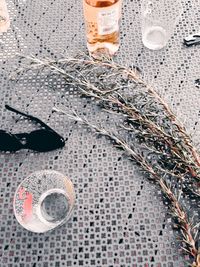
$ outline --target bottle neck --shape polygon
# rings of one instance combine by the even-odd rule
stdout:
[[[120,0],[83,0],[89,5],[95,7],[106,7],[111,6],[119,1]]]

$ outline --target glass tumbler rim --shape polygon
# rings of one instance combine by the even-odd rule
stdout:
[[[75,193],[74,186],[70,178],[66,175],[56,170],[46,169],[41,169],[43,170],[38,170],[34,172],[32,172],[23,179],[16,188],[13,200],[13,209],[15,217],[19,224],[26,229],[33,232],[40,233],[52,230],[66,222],[71,216],[72,212],[73,212],[76,198]],[[23,222],[22,217],[22,212],[17,211],[17,206],[16,204],[19,198],[19,193],[21,188],[25,189],[24,193],[27,193],[29,189],[25,187],[24,188],[24,184],[28,183],[32,176],[38,177],[36,176],[38,175],[42,176],[50,174],[54,174],[55,173],[60,178],[61,184],[61,186],[63,182],[63,188],[58,186],[57,189],[54,184],[52,187],[48,188],[43,191],[41,188],[41,193],[38,194],[37,200],[37,204],[33,205],[32,209],[34,210],[33,214],[35,215],[33,216],[38,216],[40,223],[41,223],[45,224],[46,228],[50,226],[50,230],[40,231],[30,230],[30,227],[25,225]],[[60,193],[65,197],[69,204],[69,208],[67,212],[66,216],[59,221],[51,222],[42,217],[42,211],[40,205],[41,205],[43,200],[49,195],[53,194],[54,193]],[[33,188],[32,194],[33,200],[34,198],[34,190]],[[69,188],[70,192],[67,192],[67,187]],[[48,176],[47,179],[48,181]],[[36,181],[37,183],[37,178]],[[65,189],[66,186],[66,191]]]

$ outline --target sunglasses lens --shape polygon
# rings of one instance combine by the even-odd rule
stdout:
[[[59,148],[63,147],[65,144],[65,142],[63,138],[55,132],[48,130],[40,129],[42,130],[38,130],[31,132],[27,138],[27,142],[26,147],[27,148],[40,152],[44,152],[53,150]]]
[[[16,135],[13,135],[5,131],[1,130],[0,131],[0,151],[8,151],[13,152],[18,150],[21,149],[21,144],[17,139],[15,136]]]

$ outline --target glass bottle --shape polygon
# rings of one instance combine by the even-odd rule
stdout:
[[[96,55],[103,54],[111,56],[115,54],[119,48],[119,26],[121,14],[121,6],[122,0],[83,0],[83,5],[85,21],[86,26],[87,42],[87,46],[89,51],[91,55],[95,56]]]
[[[7,7],[6,1],[4,0],[0,0],[0,33],[5,32],[7,31],[10,26],[10,21],[8,12]]]

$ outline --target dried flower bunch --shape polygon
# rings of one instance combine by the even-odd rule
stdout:
[[[82,57],[62,59],[56,61],[49,59],[39,59],[31,56],[25,58],[30,60],[31,64],[25,69],[41,69],[46,68],[63,76],[67,84],[73,86],[75,90],[79,90],[82,95],[90,98],[105,112],[117,117],[118,122],[114,131],[108,128],[109,124],[103,127],[90,121],[86,117],[82,117],[75,111],[67,111],[55,106],[54,110],[65,114],[70,118],[94,130],[98,135],[102,135],[108,137],[118,149],[122,149],[127,158],[137,163],[147,175],[147,177],[159,185],[164,197],[168,201],[171,214],[180,232],[182,247],[186,254],[190,255],[191,262],[190,266],[196,267],[200,267],[199,220],[200,210],[200,206],[198,202],[200,195],[200,157],[184,127],[169,107],[153,88],[144,82],[141,78],[136,68],[127,68],[111,61],[107,60],[94,60],[88,57]]]

